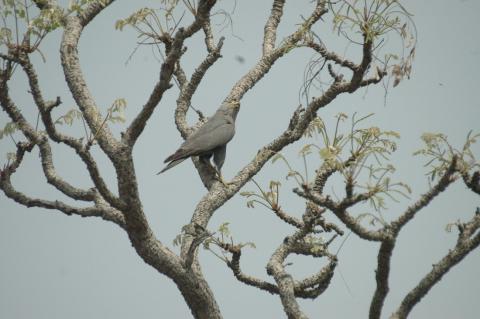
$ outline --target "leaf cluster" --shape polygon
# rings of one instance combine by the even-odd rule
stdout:
[[[318,117],[311,122],[305,133],[305,137],[320,137],[320,143],[308,143],[300,149],[299,154],[303,161],[304,167],[304,172],[294,169],[285,156],[277,153],[272,159],[272,163],[280,159],[288,166],[287,178],[294,177],[300,187],[310,187],[309,176],[310,161],[306,159],[312,155],[317,155],[314,165],[318,168],[316,172],[331,171],[341,174],[346,184],[351,187],[351,193],[355,190],[366,192],[370,204],[378,212],[386,208],[386,198],[397,201],[399,196],[408,198],[411,191],[409,186],[401,182],[393,182],[391,176],[395,171],[395,167],[390,164],[390,155],[397,150],[396,140],[401,136],[395,131],[384,131],[375,126],[363,128],[358,125],[373,115],[373,113],[357,119],[355,113],[352,118],[349,130],[343,130],[342,125],[349,117],[344,113],[339,113],[336,117],[335,130],[329,130],[323,120]],[[262,204],[268,207],[272,206],[269,201],[273,194],[279,190],[275,188],[275,192],[260,190],[260,193],[250,192],[242,192],[245,197],[257,197],[246,204],[252,206],[259,199],[263,200]],[[278,206],[278,201],[273,203]]]
[[[480,162],[475,157],[471,149],[472,147],[480,136],[480,133],[474,135],[471,130],[467,135],[465,143],[461,149],[457,149],[452,146],[445,135],[440,133],[426,133],[422,134],[421,138],[424,144],[424,147],[414,152],[414,155],[420,155],[426,157],[427,161],[424,166],[429,168],[427,175],[432,182],[438,177],[444,174],[452,162],[453,158],[456,157],[457,161],[457,169],[462,173],[466,173],[470,170],[476,168],[480,168]]]

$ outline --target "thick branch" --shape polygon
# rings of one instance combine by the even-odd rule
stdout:
[[[78,54],[78,44],[80,36],[84,26],[85,20],[81,20],[77,17],[67,17],[60,50],[61,56],[61,61],[67,84],[88,125],[98,141],[101,148],[113,162],[115,159],[115,150],[119,148],[119,143],[113,136],[108,126],[103,119],[98,109],[85,81],[80,65]]]
[[[480,196],[480,171],[475,171],[471,176],[467,173],[462,174],[462,179],[463,177],[464,182],[468,188],[477,194],[479,194]]]
[[[381,243],[377,258],[376,281],[376,289],[370,305],[369,318],[372,319],[380,319],[382,310],[385,299],[389,291],[389,280],[391,259],[393,250],[395,246],[395,239],[391,238],[393,239],[386,240]]]

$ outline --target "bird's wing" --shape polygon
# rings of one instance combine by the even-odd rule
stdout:
[[[235,128],[233,123],[224,123],[210,130],[206,130],[197,134],[193,135],[184,143],[183,148],[188,151],[189,151],[190,155],[200,155],[205,152],[210,151],[220,146],[227,144],[233,137],[235,132]]]
[[[165,161],[165,163],[187,157],[192,156],[200,155],[213,149],[219,146],[224,145],[232,139],[235,131],[233,121],[230,121],[225,117],[217,113],[212,117],[202,126],[190,136],[187,139],[174,154],[170,155]]]

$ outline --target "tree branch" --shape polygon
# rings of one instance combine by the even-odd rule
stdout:
[[[79,156],[86,165],[92,181],[100,193],[110,205],[118,209],[121,209],[123,205],[118,197],[112,194],[101,176],[95,161],[87,148],[83,145],[82,141],[60,133],[55,127],[55,125],[52,120],[51,113],[54,107],[58,106],[62,102],[58,96],[56,101],[50,102],[45,102],[41,93],[38,77],[32,64],[27,54],[20,53],[22,54],[17,58],[10,57],[21,65],[25,72],[29,81],[29,84],[32,95],[37,106],[47,133],[52,140],[58,143],[62,143],[74,149]]]
[[[28,207],[37,207],[58,210],[68,215],[78,215],[82,217],[100,217],[105,220],[113,222],[123,228],[125,228],[125,220],[123,214],[119,211],[112,208],[103,203],[100,198],[96,198],[97,202],[95,206],[91,207],[83,208],[74,207],[57,200],[55,201],[51,201],[28,197],[22,193],[15,190],[11,183],[9,175],[3,174],[0,183],[0,189],[2,189],[5,195],[21,205]]]
[[[272,6],[271,13],[265,25],[264,30],[263,54],[264,56],[270,53],[275,47],[277,29],[283,14],[283,10],[285,2],[285,0],[274,0]]]
[[[58,176],[53,165],[52,155],[50,145],[47,138],[41,133],[35,131],[23,116],[10,97],[6,79],[0,79],[0,103],[4,111],[8,114],[12,121],[18,125],[20,129],[30,142],[39,146],[43,171],[48,183],[52,185],[67,196],[77,200],[92,201],[94,198],[94,193],[90,190],[83,190],[75,187],[66,182]]]
[[[347,68],[353,71],[355,71],[358,69],[358,65],[351,61],[347,59],[345,59],[341,57],[337,54],[333,52],[328,51],[324,45],[320,43],[317,43],[312,40],[310,40],[305,42],[305,46],[308,47],[312,49],[325,59],[339,65]]]
[[[462,176],[463,180],[467,187],[475,193],[479,195],[480,195],[480,171],[475,171],[471,176],[467,173],[463,173]]]
[[[153,90],[146,104],[145,104],[140,112],[132,122],[126,131],[123,138],[126,144],[132,147],[144,129],[149,118],[150,118],[161,99],[165,91],[171,87],[170,81],[176,64],[180,57],[182,52],[182,48],[185,37],[183,28],[180,28],[177,32],[167,56],[161,67],[160,78]]]
[[[306,190],[304,191],[297,189],[292,190],[298,195],[307,199],[322,207],[328,208],[330,210],[352,231],[361,238],[372,241],[382,241],[387,238],[385,233],[385,229],[375,231],[373,230],[369,230],[362,226],[359,221],[351,216],[346,210],[347,208],[352,206],[359,202],[367,199],[369,195],[363,194],[357,194],[350,198],[347,198],[338,203],[333,202],[328,196],[323,196]]]
[[[290,237],[285,238],[283,242],[275,251],[271,257],[267,265],[267,273],[273,276],[277,284],[281,301],[285,312],[289,319],[307,319],[306,315],[301,311],[295,297],[295,289],[294,291],[295,284],[291,275],[285,271],[284,262],[287,257],[291,252],[292,247],[294,246],[296,241],[302,238],[306,235],[307,231],[305,228],[298,231]]]
[[[218,186],[209,188],[209,192],[198,203],[191,221],[205,227],[215,211],[240,190],[242,186],[256,174],[271,157],[288,145],[301,138],[310,123],[315,117],[318,110],[328,104],[341,93],[350,92],[360,85],[361,80],[356,82],[334,83],[319,97],[312,100],[304,112],[295,111],[289,126],[286,130],[269,144],[260,149],[252,161],[236,174],[228,187],[218,184],[208,184]],[[238,100],[262,78],[268,72],[275,61],[287,52],[301,39],[303,35],[326,11],[324,1],[317,1],[317,7],[309,18],[301,25],[299,29],[285,40],[284,44],[267,55],[261,58],[259,62],[236,83],[224,101]],[[370,55],[370,57],[363,57],[361,67],[357,70],[356,77],[365,73],[368,67],[364,63],[371,60],[371,45],[365,45],[364,53]],[[182,254],[188,250],[189,241],[185,240],[182,245]],[[369,234],[374,238],[380,239],[379,234]]]
[[[391,259],[393,250],[395,246],[395,239],[393,238],[382,241],[378,254],[377,260],[376,279],[376,289],[371,302],[370,307],[369,315],[369,319],[378,319],[380,318],[385,299],[389,291],[389,280]]]
[[[95,135],[101,148],[112,161],[116,160],[114,151],[120,147],[119,143],[113,136],[108,126],[103,120],[99,111],[85,81],[80,65],[78,54],[78,44],[81,33],[84,27],[92,19],[81,20],[80,18],[72,16],[66,18],[64,31],[60,49],[62,65],[67,84],[90,129]],[[92,15],[96,14],[99,7],[96,6],[97,9],[90,11]]]
[[[405,319],[413,308],[430,290],[435,284],[439,282],[444,275],[454,266],[462,260],[473,250],[480,245],[480,235],[477,231],[480,227],[480,214],[476,213],[474,217],[470,222],[463,224],[459,228],[460,233],[456,244],[454,248],[450,250],[448,254],[440,260],[437,264],[433,265],[432,270],[419,282],[417,286],[410,291],[405,297],[396,311],[390,318],[393,319]],[[475,237],[470,237],[475,234],[476,233]]]
[[[105,8],[114,2],[116,0],[99,0],[91,2],[84,10],[83,9],[79,15],[81,26],[85,26],[91,21]]]
[[[395,232],[399,232],[401,228],[413,218],[416,214],[420,210],[428,205],[433,199],[447,188],[451,184],[457,179],[454,175],[455,171],[456,173],[457,158],[453,157],[452,161],[448,169],[436,184],[427,193],[423,194],[417,202],[411,206],[400,216],[396,220],[391,223],[391,225]]]
[[[254,86],[271,68],[276,61],[293,49],[306,33],[327,11],[325,7],[326,1],[322,0],[318,0],[315,8],[310,17],[303,22],[298,29],[284,40],[283,44],[269,53],[261,57],[255,66],[234,85],[225,101],[232,101],[236,100],[240,101],[244,94]]]

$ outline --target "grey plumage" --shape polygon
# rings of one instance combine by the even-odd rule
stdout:
[[[221,106],[211,118],[196,131],[188,137],[176,152],[166,158],[164,163],[168,163],[166,167],[161,170],[158,174],[162,173],[171,168],[179,164],[191,156],[199,156],[202,161],[209,163],[212,156],[218,173],[221,178],[221,171],[226,155],[226,145],[233,137],[235,133],[235,122],[239,107],[239,101],[225,102]]]

